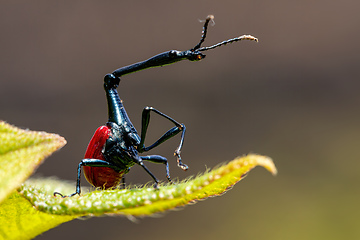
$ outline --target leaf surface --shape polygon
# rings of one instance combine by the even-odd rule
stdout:
[[[38,132],[27,130],[23,130],[10,125],[0,120],[0,198],[0,203],[14,190],[20,186],[35,170],[42,161],[53,152],[65,145],[66,143],[65,139],[58,135],[42,132]]]
[[[237,158],[227,164],[193,178],[174,184],[169,184],[161,185],[159,190],[155,190],[153,187],[131,188],[119,190],[98,190],[78,196],[68,198],[54,197],[52,192],[62,190],[56,187],[56,181],[51,184],[46,180],[47,187],[43,186],[39,187],[39,183],[28,183],[23,186],[20,191],[23,196],[27,199],[39,210],[47,213],[59,215],[82,216],[97,216],[105,214],[144,216],[162,212],[189,204],[209,197],[221,195],[236,183],[242,179],[253,168],[257,166],[263,166],[275,175],[276,169],[271,159],[267,157],[258,155],[248,155],[243,157]],[[60,182],[57,186],[61,186]],[[73,192],[75,188],[73,185]]]
[[[24,198],[18,193],[14,191],[0,206],[0,239],[4,239],[8,240],[15,239],[31,239],[44,232],[60,224],[71,220],[75,218],[71,216],[58,216],[45,213],[41,212],[37,210]]]

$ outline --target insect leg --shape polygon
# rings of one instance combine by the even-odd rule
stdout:
[[[180,132],[182,132],[181,137],[180,143],[174,154],[177,158],[178,166],[184,170],[185,170],[189,169],[187,165],[182,163],[181,157],[180,155],[181,149],[183,145],[185,134],[186,128],[184,124],[181,124],[172,118],[164,114],[152,107],[145,107],[142,114],[142,121],[141,138],[138,150],[140,152],[145,152],[150,150],[156,147],[162,143],[178,134]],[[147,147],[144,146],[145,139],[148,127],[150,120],[150,112],[152,111],[165,118],[175,124],[175,127],[174,127],[169,130],[154,143],[151,145]]]
[[[149,155],[147,156],[141,156],[140,158],[143,160],[155,163],[165,164],[166,168],[166,176],[169,182],[171,182],[171,180],[170,175],[168,162],[166,158],[158,155]]]
[[[65,196],[62,194],[58,192],[54,192],[54,196],[59,195],[64,198],[67,197],[71,197],[77,194],[80,195],[81,191],[80,185],[81,175],[81,168],[82,166],[99,167],[108,167],[112,168],[116,167],[114,166],[110,163],[103,160],[97,159],[81,159],[83,160],[79,163],[77,173],[77,177],[76,192],[71,194],[67,196]]]
[[[126,187],[125,177],[123,175],[122,180],[120,185],[120,189],[125,189]]]
[[[157,189],[158,189],[158,185],[159,181],[150,171],[147,167],[143,164],[142,157],[139,156],[137,157],[134,159],[133,158],[134,162],[135,162],[141,166],[153,179],[155,183],[154,188]]]

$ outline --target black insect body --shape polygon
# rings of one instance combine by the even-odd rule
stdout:
[[[201,47],[206,37],[209,22],[214,19],[211,14],[205,21],[200,42],[192,49],[184,51],[173,50],[159,54],[141,62],[117,69],[113,73],[105,75],[104,82],[104,87],[108,104],[108,120],[107,124],[98,128],[90,141],[86,151],[84,159],[78,164],[76,192],[70,195],[70,197],[81,193],[80,186],[81,169],[83,166],[85,178],[94,186],[106,189],[116,187],[133,165],[138,164],[152,177],[155,183],[155,188],[158,188],[158,180],[148,169],[143,162],[146,161],[157,163],[164,164],[166,168],[166,178],[171,181],[167,159],[158,155],[154,155],[140,156],[139,154],[149,151],[169,139],[180,133],[181,137],[180,142],[174,154],[176,156],[178,165],[182,170],[187,170],[188,166],[183,163],[180,154],[183,145],[185,132],[185,125],[179,122],[159,111],[151,107],[145,107],[142,113],[142,122],[140,136],[128,117],[128,116],[116,89],[119,84],[121,76],[149,68],[167,65],[187,59],[191,61],[198,61],[206,57],[202,52],[212,49],[234,42],[244,40],[248,40],[259,41],[251,35],[245,35],[224,41],[209,47]],[[145,146],[144,143],[150,119],[151,112],[161,116],[173,123],[174,127],[169,130],[150,146]],[[55,192],[54,195],[65,196],[60,193]]]

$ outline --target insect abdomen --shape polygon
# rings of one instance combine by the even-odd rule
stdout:
[[[97,167],[83,166],[84,173],[85,177],[89,183],[96,187],[99,187],[103,189],[108,189],[116,186],[120,183],[121,179],[125,172],[125,171],[118,172],[111,168],[107,167]],[[107,140],[111,133],[109,127],[105,126],[100,126],[95,132],[92,138],[89,143],[89,144],[85,153],[85,159],[96,159],[105,160],[103,154],[103,150]]]

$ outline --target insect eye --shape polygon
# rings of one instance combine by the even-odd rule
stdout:
[[[206,55],[205,55],[200,52],[196,52],[192,54],[191,59],[188,60],[194,61],[198,61],[203,59],[203,57],[204,59]]]

